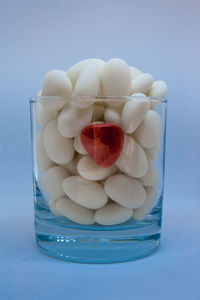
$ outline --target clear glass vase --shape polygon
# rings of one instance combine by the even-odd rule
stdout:
[[[167,100],[162,98],[142,97],[137,96],[125,97],[108,96],[110,97],[78,97],[74,98],[50,97],[35,97],[30,99],[33,160],[33,180],[36,242],[42,252],[54,257],[69,261],[92,263],[109,263],[133,260],[149,255],[158,249],[160,243],[164,178],[166,115]]]

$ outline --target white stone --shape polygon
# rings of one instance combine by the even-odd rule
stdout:
[[[84,108],[90,107],[94,102],[96,98],[90,98],[84,97],[87,96],[98,96],[98,94],[100,87],[100,74],[98,66],[93,65],[89,65],[89,66],[85,68],[83,72],[81,74],[76,83],[73,94],[73,99],[74,103],[77,107]],[[84,96],[83,98],[80,97]]]
[[[67,76],[69,77],[71,81],[73,86],[75,86],[76,82],[78,79],[80,75],[86,67],[90,65],[94,65],[99,67],[99,69],[101,69],[105,63],[103,60],[95,58],[91,59],[87,59],[79,62],[71,66],[66,72]]]
[[[153,97],[165,97],[167,93],[167,86],[166,82],[162,81],[155,81],[152,86],[148,93],[148,96]],[[155,106],[160,103],[159,100],[153,100],[152,98],[151,103],[151,109],[154,109]]]
[[[154,80],[152,75],[147,73],[142,73],[142,74],[138,76],[134,79],[132,80],[131,87],[131,94],[137,93],[141,93],[146,94],[151,87],[153,83]]]
[[[112,58],[114,59],[109,60],[104,66],[102,70],[102,91],[104,96],[128,96],[130,92],[131,80],[131,74],[128,66],[126,62],[121,59],[117,58]]]
[[[56,202],[56,209],[64,216],[74,222],[77,223],[84,225],[91,225],[91,224],[95,223],[94,218],[94,211],[83,207],[77,204],[67,197],[63,197]]]
[[[51,199],[48,204],[49,204],[49,208],[52,213],[53,214],[57,216],[62,216],[62,214],[56,209],[56,205],[57,199]]]
[[[139,182],[139,181],[134,178],[130,177],[126,175],[118,174],[119,175],[114,175],[108,178],[105,183],[104,185],[104,189],[108,197],[122,206],[131,209],[140,207],[145,204],[146,198],[146,193],[143,187]]]
[[[46,152],[44,145],[44,129],[41,129],[38,134],[37,143],[37,154],[38,164],[41,170],[44,171],[45,171],[50,168],[54,166],[55,164],[49,157]]]
[[[133,96],[136,97],[136,96],[141,97],[147,97],[145,94],[141,93],[135,93],[130,96],[133,97]]]
[[[41,90],[37,93],[37,97],[40,97],[41,95],[42,90]]]
[[[73,143],[75,151],[82,155],[87,154],[87,152],[82,144],[80,136],[78,136],[74,138],[74,143]]]
[[[63,188],[66,195],[75,202],[84,207],[91,209],[97,209],[102,207],[106,204],[108,200],[103,188],[100,184],[85,179],[79,176],[70,176],[63,181]]]
[[[116,166],[113,165],[113,166],[106,168],[100,166],[96,164],[94,160],[90,157],[89,156],[85,156],[80,159],[78,164],[77,167],[79,174],[83,177],[89,180],[93,180],[94,181],[98,180],[102,180],[112,175],[117,172],[117,170]]]
[[[139,178],[139,180],[144,187],[149,186],[156,185],[158,182],[158,174],[156,169],[152,162],[149,161],[148,167],[148,171],[147,172],[143,177]]]
[[[131,73],[129,68],[127,64],[124,60],[117,58],[113,58],[106,63],[102,69],[102,79],[101,83],[102,93],[103,96],[127,96],[130,94],[131,86]],[[117,106],[122,105],[120,101],[116,102],[108,101],[106,102],[111,106]]]
[[[111,203],[112,204],[108,204],[104,207],[96,211],[95,216],[95,218],[94,216],[96,222],[101,225],[113,225],[120,224],[125,222],[132,217],[133,213],[132,210],[121,206],[119,204]]]
[[[145,219],[145,218],[151,211],[154,207],[157,201],[156,197],[157,193],[157,187],[155,186],[150,186],[152,187],[147,187],[145,188],[147,197],[146,201],[144,205],[134,210],[133,216],[136,221],[137,219],[137,221]]]
[[[43,105],[39,102],[37,104],[37,120],[40,126],[45,126],[48,121],[53,120],[57,118],[57,111],[49,111],[45,109],[44,109]]]
[[[142,148],[132,137],[125,135],[124,138],[124,143],[122,151],[118,159],[115,163],[115,164],[121,171],[130,176],[136,177],[138,178],[143,176],[146,174],[148,167],[148,162],[143,149]]]
[[[155,81],[150,89],[148,93],[148,96],[153,97],[165,97],[167,93],[167,86],[166,82],[162,81]]]
[[[73,105],[73,103],[69,103],[61,112],[58,118],[58,129],[60,133],[62,136],[67,137],[75,137],[80,135],[82,129],[89,124],[92,119],[93,112],[93,108],[92,107],[86,108],[79,108]]]
[[[65,195],[63,190],[62,185],[64,179],[69,176],[69,172],[63,167],[59,166],[55,166],[44,172],[44,173],[41,180],[41,184],[45,192],[50,198],[57,199]]]
[[[74,154],[73,141],[71,138],[66,138],[61,135],[58,130],[58,124],[56,120],[51,120],[53,121],[49,121],[45,127],[44,132],[44,143],[45,149],[50,159],[56,163],[60,164],[64,164],[70,162],[73,158]]]
[[[114,108],[110,107],[107,107],[105,111],[104,116],[105,122],[110,123],[114,123],[118,125],[119,127],[120,125],[120,112]]]
[[[123,130],[124,131],[129,134],[133,133],[142,121],[144,118],[150,107],[149,99],[145,96],[134,96],[133,99],[132,99],[125,103],[121,114],[121,126]]]
[[[149,110],[146,115],[144,119],[137,129],[134,133],[134,136],[141,146],[145,148],[151,148],[159,144],[161,131],[161,121],[160,117],[155,111],[151,110]]]
[[[129,68],[131,74],[131,78],[132,80],[136,78],[138,76],[142,74],[142,72],[136,68],[131,66]]]
[[[57,97],[50,98],[40,99],[41,103],[46,110],[53,111],[59,110],[63,108],[66,104],[68,100],[64,97],[68,97],[72,95],[72,85],[70,80],[64,71],[58,70],[52,70],[47,73],[45,78],[44,81],[42,89],[41,96],[59,96]]]
[[[96,121],[102,121],[103,117],[104,117],[104,113],[105,107],[103,105],[95,104],[93,106],[93,120]]]
[[[160,147],[161,146],[157,145],[151,148],[143,148],[143,149],[148,160],[149,161],[155,161],[156,157],[157,159],[159,149]]]

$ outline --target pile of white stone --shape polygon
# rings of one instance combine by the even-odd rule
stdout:
[[[90,59],[82,61],[74,65],[66,71],[54,70],[47,73],[41,90],[37,96],[45,96],[37,104],[37,120],[41,128],[38,135],[37,154],[38,163],[42,172],[41,185],[49,199],[49,206],[52,213],[58,216],[63,216],[79,224],[90,224],[113,225],[123,223],[132,217],[136,220],[143,220],[156,204],[158,177],[154,164],[159,148],[161,129],[161,118],[154,109],[155,104],[146,97],[165,97],[167,90],[165,81],[154,81],[152,75],[144,73],[133,67],[129,67],[126,62],[118,58],[114,58],[107,62],[100,59]],[[106,168],[99,165],[88,154],[81,142],[80,134],[83,128],[90,124],[96,123],[115,123],[124,131],[124,144],[120,156],[113,165]],[[103,99],[95,99],[90,96],[116,96]],[[121,96],[135,96],[126,99]]]

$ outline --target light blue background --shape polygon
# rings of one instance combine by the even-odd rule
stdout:
[[[1,70],[0,75],[1,87],[0,130],[1,201],[0,206],[0,294],[2,299],[92,299],[191,299],[195,300],[200,299],[200,237],[199,230],[200,222],[199,175],[200,161],[199,157],[200,145],[199,130],[200,126],[199,59],[200,48],[199,29],[200,2],[196,0],[171,0],[167,1],[143,0],[63,1],[21,1],[0,0],[0,44]],[[165,80],[169,87],[166,171],[166,180],[162,245],[160,251],[148,258],[130,263],[100,266],[65,263],[41,255],[34,245],[30,134],[28,98],[35,95],[41,87],[44,76],[48,70],[56,68],[64,70],[76,62],[89,57],[99,57],[107,60],[113,57],[122,57],[130,64],[146,72],[152,73],[156,80]]]

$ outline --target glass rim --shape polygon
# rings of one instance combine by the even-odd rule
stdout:
[[[68,101],[68,102],[73,101],[89,101],[93,100],[96,103],[100,102],[100,103],[104,102],[106,103],[107,101],[115,103],[116,102],[124,102],[124,103],[132,99],[140,97],[143,98],[144,96],[140,95],[133,95],[131,96],[66,96],[68,97],[62,96],[34,96],[29,98],[29,102],[32,103],[36,103],[40,101],[41,100],[47,100],[56,98],[57,99],[64,99]],[[166,97],[161,97],[145,96],[149,101],[153,103],[161,104],[163,103],[167,103],[168,101]]]

